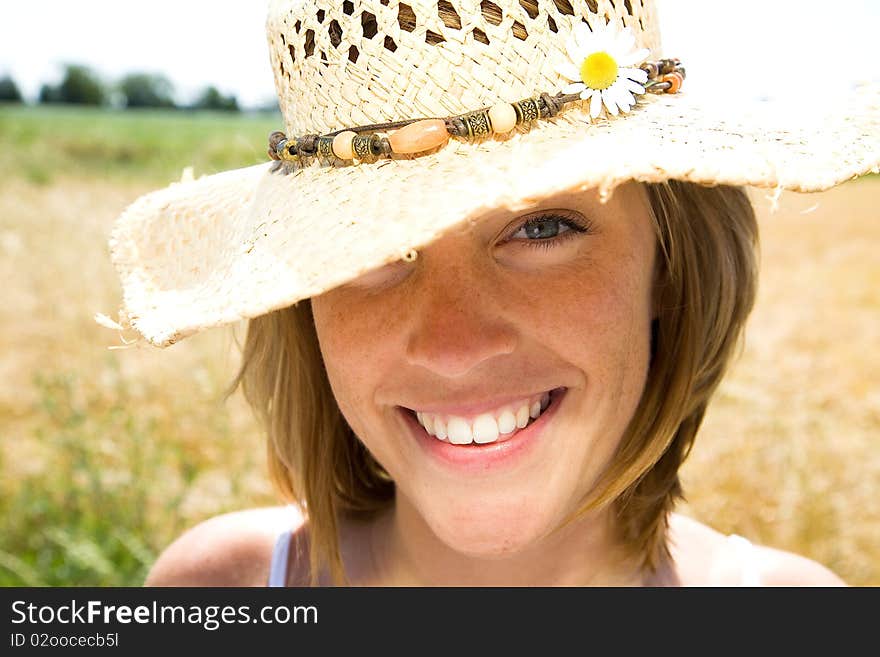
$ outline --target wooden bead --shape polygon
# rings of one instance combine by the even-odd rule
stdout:
[[[341,159],[349,160],[354,159],[354,152],[352,147],[353,139],[357,136],[355,132],[351,131],[345,131],[338,134],[333,138],[332,149],[335,156]]]
[[[652,62],[645,62],[640,66],[641,70],[645,71],[647,74],[649,79],[653,79],[657,78],[660,73],[659,67],[656,63]]]
[[[398,129],[388,137],[392,151],[398,154],[417,153],[443,145],[448,141],[449,135],[446,129],[445,122],[441,119],[424,119]]]
[[[683,81],[683,76],[678,73],[675,72],[671,73],[665,74],[660,77],[661,81],[670,83],[670,87],[667,93],[677,93],[681,88]]]
[[[506,133],[512,130],[516,125],[516,112],[511,104],[507,103],[498,103],[489,109],[488,113],[492,127],[494,133]]]

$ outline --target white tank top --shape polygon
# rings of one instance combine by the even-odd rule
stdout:
[[[287,568],[292,532],[288,529],[279,536],[274,546],[268,582],[268,587],[285,587],[287,580]]]

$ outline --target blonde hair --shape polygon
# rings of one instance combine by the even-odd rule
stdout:
[[[704,187],[691,183],[672,181],[645,185],[653,213],[658,243],[659,284],[655,294],[657,318],[652,326],[652,357],[643,396],[610,464],[590,494],[566,523],[591,509],[613,504],[615,524],[626,550],[652,572],[669,555],[666,538],[668,515],[683,492],[678,473],[692,446],[711,397],[731,360],[756,294],[758,230],[753,209],[743,189],[729,186]],[[316,586],[321,571],[327,567],[335,585],[346,581],[339,548],[337,521],[339,512],[375,513],[388,507],[394,499],[394,482],[349,428],[333,397],[320,352],[309,299],[249,321],[240,370],[229,387],[229,395],[241,384],[245,397],[263,423],[267,436],[269,474],[285,500],[304,503],[308,518],[310,583]]]

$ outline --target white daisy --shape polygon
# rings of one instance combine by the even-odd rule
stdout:
[[[609,113],[616,116],[620,112],[627,112],[635,103],[635,94],[645,94],[644,85],[648,78],[647,73],[638,67],[648,56],[650,50],[635,48],[635,37],[629,27],[619,31],[616,26],[601,19],[595,31],[591,31],[584,22],[575,23],[573,37],[566,42],[567,61],[560,63],[555,70],[571,83],[561,90],[567,94],[579,93],[582,100],[590,99],[590,115],[594,119],[599,117],[603,105]]]

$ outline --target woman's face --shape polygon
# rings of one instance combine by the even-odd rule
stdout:
[[[414,510],[439,539],[455,551],[476,556],[504,555],[524,549],[553,530],[579,505],[610,458],[639,402],[649,366],[656,241],[648,199],[641,184],[620,186],[605,205],[593,190],[549,197],[525,212],[494,211],[423,248],[414,263],[396,262],[311,300],[318,338],[333,392],[348,424],[397,483],[397,503]]]

